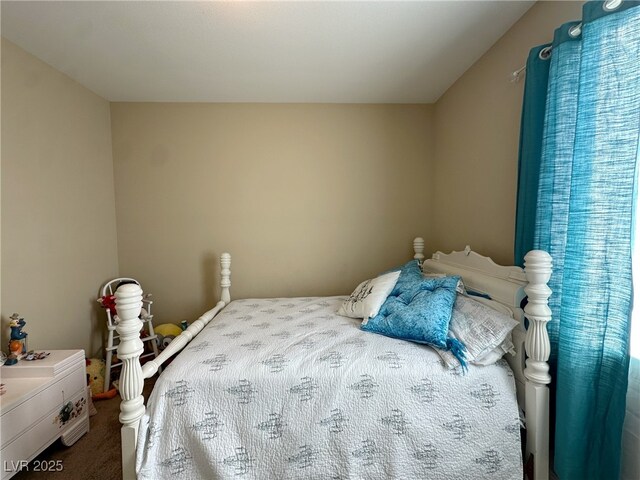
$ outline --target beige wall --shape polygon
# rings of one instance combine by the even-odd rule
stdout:
[[[509,83],[509,73],[522,65],[531,46],[551,40],[554,27],[580,16],[581,2],[539,2],[442,96],[436,105],[110,104],[67,77],[2,39],[2,321],[16,310],[27,318],[31,348],[84,348],[93,353],[99,348],[104,315],[93,304],[99,283],[119,273],[140,278],[145,289],[155,294],[157,323],[195,317],[218,299],[218,255],[227,250],[233,254],[233,297],[345,294],[360,281],[411,257],[410,240],[419,234],[427,240],[427,251],[460,249],[467,243],[501,263],[512,263],[518,142],[523,83]]]
[[[429,236],[430,210],[428,199],[432,145],[432,107],[411,105],[189,104],[113,103],[111,107],[120,269],[121,274],[140,278],[146,291],[154,292],[157,323],[195,318],[218,300],[218,255],[227,249],[232,255],[232,298],[345,294],[351,292],[359,282],[411,257],[411,240],[418,235]]]
[[[524,80],[510,84],[509,74],[524,64],[531,47],[553,40],[553,30],[564,22],[581,18],[582,2],[538,2],[474,65],[439,99],[435,106],[435,152],[433,194],[433,243],[428,250],[461,250],[468,242],[473,249],[493,257],[498,263],[512,264],[514,235],[519,132]]]
[[[8,317],[16,311],[26,318],[30,349],[84,348],[91,355],[101,346],[100,332],[105,318],[95,302],[100,284],[118,272],[110,127],[110,114],[108,102],[8,41],[2,38],[2,133],[1,225],[2,239],[2,349],[6,351]]]

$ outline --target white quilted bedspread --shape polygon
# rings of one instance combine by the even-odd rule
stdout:
[[[470,367],[466,374],[445,368],[432,348],[360,331],[358,320],[337,316],[336,312],[345,297],[262,299],[237,300],[228,305],[162,373],[153,391],[139,432],[137,466],[140,479],[430,479],[522,479],[518,410],[512,373],[504,359],[489,367]]]

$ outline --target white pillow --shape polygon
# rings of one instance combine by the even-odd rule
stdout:
[[[502,358],[506,353],[513,355],[516,353],[515,348],[512,337],[512,332],[509,332],[507,336],[503,342],[498,346],[486,354],[476,358],[473,362],[473,364],[478,365],[490,365],[496,362]]]
[[[488,365],[495,362],[508,352],[512,352],[514,348],[511,337],[511,332],[519,323],[511,316],[484,305],[490,301],[485,300],[481,302],[463,295],[458,295],[453,310],[449,328],[449,335],[459,340],[465,344],[467,350],[466,357],[471,364]],[[437,349],[438,353],[449,368],[454,368],[459,365],[458,360],[448,351]]]
[[[344,301],[338,312],[341,315],[353,318],[368,319],[376,316],[382,305],[389,295],[395,286],[400,275],[400,271],[396,271],[381,275],[377,278],[364,281],[357,287],[347,300]]]

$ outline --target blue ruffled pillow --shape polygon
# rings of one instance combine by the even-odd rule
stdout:
[[[460,277],[456,276],[431,278],[424,278],[416,262],[412,261],[402,267],[398,282],[376,316],[362,323],[361,329],[391,337],[430,345],[437,348],[451,351],[465,368],[464,344],[448,336],[449,324],[457,293],[456,291]]]

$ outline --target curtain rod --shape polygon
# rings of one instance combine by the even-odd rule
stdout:
[[[522,73],[526,71],[526,64],[518,69],[512,72],[510,76],[510,82],[515,83],[521,79]],[[541,49],[538,56],[541,60],[547,60],[551,57],[552,51],[552,46],[548,46]],[[570,34],[571,36],[576,37],[580,34],[581,23],[571,28],[570,30],[575,29],[578,33]]]

